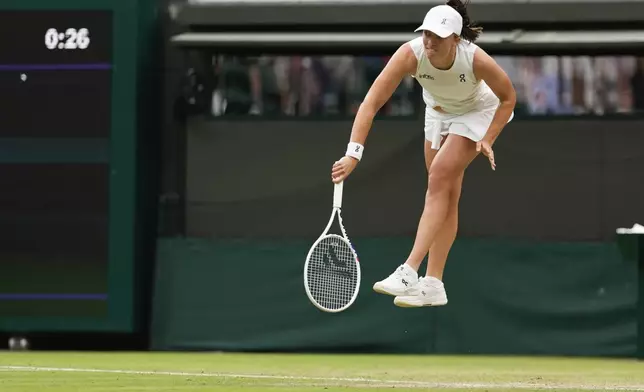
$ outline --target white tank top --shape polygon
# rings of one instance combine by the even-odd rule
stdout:
[[[441,70],[433,67],[425,52],[422,36],[408,41],[418,61],[416,72],[413,76],[423,88],[423,99],[426,105],[430,107],[440,106],[446,112],[452,114],[463,114],[475,109],[499,104],[499,100],[484,81],[477,81],[473,71],[473,57],[478,46],[465,40],[460,40],[456,50],[456,56],[453,66],[448,70]]]

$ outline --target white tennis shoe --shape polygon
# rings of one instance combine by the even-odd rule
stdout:
[[[423,277],[418,280],[418,284],[416,285],[412,294],[396,296],[394,300],[394,305],[401,307],[413,307],[436,306],[446,305],[448,303],[444,284],[440,280],[434,277]]]
[[[390,275],[385,279],[375,283],[372,289],[378,293],[396,296],[410,295],[415,293],[414,288],[418,283],[418,276],[416,271],[406,264],[402,264]]]

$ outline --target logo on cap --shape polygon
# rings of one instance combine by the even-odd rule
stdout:
[[[446,23],[446,20],[448,19],[444,18],[443,19],[441,23],[443,25],[447,24]]]

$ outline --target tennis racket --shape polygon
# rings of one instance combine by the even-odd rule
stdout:
[[[307,295],[311,302],[322,311],[335,313],[343,311],[352,305],[358,295],[361,278],[361,271],[357,255],[347,236],[342,220],[341,211],[343,187],[343,182],[334,185],[333,207],[330,219],[324,231],[311,247],[307,256],[304,268],[304,284]],[[337,215],[342,235],[328,233],[336,215]]]

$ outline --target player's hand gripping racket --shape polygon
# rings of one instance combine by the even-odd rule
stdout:
[[[311,248],[307,256],[304,268],[304,284],[307,295],[311,302],[319,309],[326,312],[340,312],[347,309],[355,300],[358,294],[361,280],[361,272],[357,255],[348,238],[342,221],[341,212],[343,182],[334,185],[333,210],[329,221],[324,231]],[[337,213],[342,236],[328,233]]]

